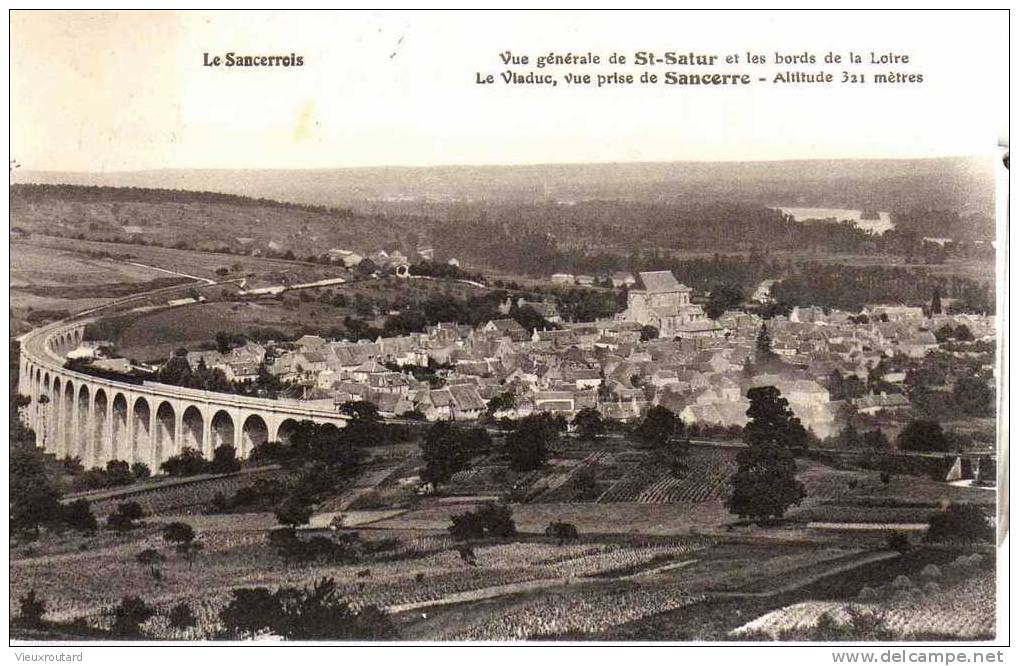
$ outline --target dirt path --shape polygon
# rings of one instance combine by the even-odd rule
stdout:
[[[573,589],[582,586],[603,583],[610,579],[561,577],[557,578],[542,579],[499,585],[454,593],[438,599],[389,606],[385,610],[389,613],[394,614],[432,607],[497,598],[503,596],[552,588]]]

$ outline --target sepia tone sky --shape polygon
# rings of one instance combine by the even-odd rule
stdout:
[[[13,12],[11,16],[11,154],[28,170],[108,171],[168,168],[284,168],[401,165],[700,160],[752,160],[873,157],[882,158],[987,154],[1007,130],[1008,18],[1000,14],[898,13],[509,13],[498,16],[485,13],[131,12]],[[518,53],[579,52],[690,51],[718,54],[828,52],[908,52],[913,62],[895,69],[925,74],[923,85],[750,86],[743,88],[676,86],[629,86],[611,89],[539,88],[475,85],[475,72],[498,74],[506,69],[498,56],[506,48]],[[229,51],[246,54],[301,54],[306,64],[298,68],[203,68],[203,53],[221,56]],[[818,71],[819,65],[717,68],[770,75],[780,70]]]

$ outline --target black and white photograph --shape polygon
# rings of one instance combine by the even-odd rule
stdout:
[[[967,663],[1001,662],[1008,640],[1008,11],[259,11],[10,10],[9,15],[9,635],[11,651],[114,645],[296,647],[300,645],[764,645],[943,646]],[[788,659],[824,663],[827,655],[800,651]]]

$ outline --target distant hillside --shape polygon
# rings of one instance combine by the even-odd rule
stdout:
[[[934,159],[898,160],[812,160],[771,162],[721,163],[695,162],[505,166],[403,167],[296,170],[166,170],[96,174],[22,171],[14,174],[16,182],[59,183],[213,191],[322,206],[398,207],[405,203],[496,202],[531,203],[553,201],[567,202],[614,199],[643,202],[729,202],[889,211],[920,208],[952,210],[962,214],[993,214],[993,171],[989,160],[956,157]]]
[[[205,191],[187,191],[149,188],[65,185],[14,184],[10,188],[11,226],[31,233],[208,250],[283,255],[289,252],[299,258],[321,254],[333,247],[368,251],[416,246],[419,221],[407,216],[359,215],[349,209],[298,204]]]
[[[985,259],[994,235],[991,164],[963,158],[921,160],[867,160],[754,163],[683,163],[347,169],[296,171],[162,171],[104,174],[16,173],[17,180],[38,179],[36,184],[18,183],[11,186],[11,225],[33,232],[70,237],[302,259],[323,256],[331,247],[367,252],[398,249],[411,258],[420,244],[432,245],[439,260],[455,257],[473,268],[494,268],[512,273],[546,275],[557,270],[600,272],[632,267],[649,252],[718,253],[775,251],[899,256],[940,263],[950,256]],[[773,206],[835,208],[887,212],[896,229],[876,237],[848,223],[838,224],[794,219]],[[923,246],[923,237],[953,238],[959,246],[946,253]]]

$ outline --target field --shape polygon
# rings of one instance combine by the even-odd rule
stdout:
[[[921,637],[950,637],[957,640],[970,639],[986,639],[994,635],[994,572],[972,556],[962,556],[942,567],[932,565],[913,578],[905,576],[897,577],[890,583],[860,594],[858,601],[848,603],[840,601],[815,601],[798,603],[772,611],[736,629],[732,636],[739,637],[756,633],[778,638],[786,632],[799,632],[815,626],[823,613],[842,625],[849,621],[848,611],[852,608],[873,613],[883,618],[889,630],[900,640]]]
[[[105,304],[116,298],[189,281],[185,278],[149,268],[111,260],[98,255],[92,256],[83,251],[43,246],[23,241],[12,241],[10,266],[12,333],[21,333],[71,313]]]
[[[70,193],[29,202],[19,197],[12,197],[11,214],[12,224],[33,233],[92,239],[136,239],[169,247],[181,241],[196,245],[266,248],[272,243],[289,249],[301,257],[335,247],[371,251],[398,240],[414,222],[393,215],[384,225],[369,217],[347,217],[331,213],[256,202],[239,205],[228,202],[202,202],[192,200],[185,191],[172,198],[158,197],[154,200],[115,201],[89,200]]]
[[[860,603],[880,607],[892,629],[909,637],[937,633],[960,637],[987,635],[987,610],[965,614],[968,623],[953,625],[948,599],[971,607],[988,601],[990,562],[975,563],[969,551],[920,548],[904,555],[887,550],[886,532],[855,534],[805,529],[799,518],[771,529],[740,525],[726,511],[714,480],[709,493],[699,489],[711,472],[731,466],[733,450],[695,446],[690,465],[699,472],[676,498],[660,495],[623,502],[544,499],[567,470],[588,466],[601,487],[636,471],[643,456],[621,440],[596,449],[572,441],[545,471],[528,474],[531,485],[547,489],[511,507],[518,537],[480,540],[473,544],[474,562],[467,561],[446,532],[452,515],[475,507],[489,495],[418,496],[400,484],[421,464],[411,443],[376,452],[377,460],[332,499],[322,502],[304,537],[335,535],[323,527],[340,511],[349,532],[378,547],[364,551],[354,563],[285,561],[266,540],[276,521],[271,513],[204,515],[202,509],[216,492],[229,493],[254,479],[251,473],[150,490],[131,495],[151,513],[137,529],[122,536],[103,529],[91,536],[46,533],[38,540],[11,549],[12,612],[19,598],[32,588],[48,604],[47,620],[65,625],[78,620],[98,631],[109,624],[113,607],[124,595],[137,594],[158,611],[142,628],[156,639],[212,638],[219,630],[218,614],[236,587],[307,586],[324,577],[333,577],[343,597],[388,610],[403,640],[677,639],[730,640],[741,626],[752,636],[808,624],[825,611]],[[834,502],[903,502],[910,494],[934,501],[937,490],[922,479],[899,477],[894,484],[871,484],[869,473],[839,470],[806,461],[799,472],[817,496],[804,505],[815,509]],[[182,519],[195,529],[204,548],[189,562],[161,539],[161,526]],[[545,526],[556,519],[576,524],[581,538],[562,545],[544,535]],[[167,619],[170,608],[185,601],[199,619],[196,628],[173,629]],[[135,558],[150,547],[165,555],[158,578]],[[364,507],[346,508],[354,490],[372,495]],[[929,564],[941,568],[936,589],[922,573]],[[102,517],[119,499],[104,499],[93,506]],[[900,576],[916,582],[902,593]],[[485,464],[497,468],[500,459],[494,454]],[[269,469],[252,473],[262,476],[284,473]],[[639,488],[631,497],[648,497]]]
[[[112,262],[136,262],[161,269],[213,280],[244,278],[249,280],[250,286],[275,285],[288,280],[295,283],[308,282],[333,277],[344,277],[346,273],[343,268],[288,260],[236,254],[231,254],[116,242],[81,240],[52,236],[34,236],[18,242],[18,247],[35,247],[74,253],[92,253],[96,255],[108,255]],[[225,277],[217,274],[216,269],[226,268],[230,272]]]
[[[120,354],[143,361],[164,359],[181,346],[194,348],[213,341],[218,331],[250,331],[254,329],[274,329],[294,338],[307,333],[322,333],[341,326],[346,316],[357,315],[353,307],[342,307],[318,300],[322,295],[343,294],[352,305],[357,297],[363,295],[380,302],[410,302],[436,296],[475,294],[478,288],[449,282],[408,280],[390,278],[294,291],[279,297],[245,297],[232,293],[205,303],[188,305],[172,309],[126,315],[128,324],[123,327],[115,340]],[[381,323],[376,317],[367,317],[370,321]]]

